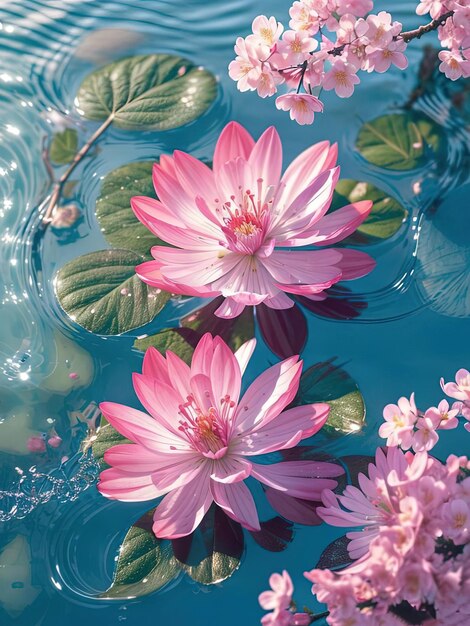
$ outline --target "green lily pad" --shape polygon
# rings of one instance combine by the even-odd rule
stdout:
[[[100,195],[97,200],[96,207],[96,215],[104,236],[113,247],[132,250],[136,253],[150,258],[150,250],[153,245],[166,245],[148,230],[135,216],[130,205],[130,201],[133,196],[145,196],[156,198],[152,180],[152,170],[153,162],[135,162],[115,169],[104,177]]]
[[[244,546],[244,538],[241,526],[229,518],[219,507],[212,505],[199,526],[190,536],[172,541],[175,556],[181,564],[183,570],[194,580],[205,585],[216,584],[228,578],[239,568]]]
[[[215,77],[209,72],[180,57],[166,54],[151,54],[128,57],[109,64],[93,72],[84,79],[77,94],[77,108],[88,119],[102,121],[112,117],[113,123],[120,128],[133,130],[146,129],[164,130],[176,128],[193,121],[205,112],[216,97],[217,87]]]
[[[167,541],[162,541],[157,538],[152,531],[152,525],[153,509],[140,518],[129,530],[125,537],[120,549],[113,581],[109,589],[99,596],[103,598],[115,598],[128,599],[147,595],[162,588],[177,576],[181,572],[180,564],[174,557],[171,543]]]
[[[413,113],[396,114],[384,115],[364,124],[360,130],[356,141],[356,145],[359,151],[367,161],[382,168],[396,170],[411,170],[425,165],[427,152],[431,151],[434,159],[442,147],[443,141],[443,135],[441,129],[430,119],[424,116]]]
[[[128,530],[120,549],[113,581],[109,589],[99,596],[103,598],[133,598],[147,595],[162,588],[184,571],[194,580],[205,585],[216,584],[228,578],[238,569],[244,546],[244,536],[240,525],[232,520],[218,507],[213,504],[199,526],[191,535],[172,541],[157,539],[152,530],[154,508],[143,516]]]
[[[331,432],[350,433],[360,431],[364,425],[366,412],[363,398],[356,384],[347,372],[340,367],[333,364],[333,359],[312,366],[304,372],[301,378],[298,392],[294,402],[297,405],[308,404],[318,402],[326,402],[330,407],[330,412],[324,428]]]
[[[150,288],[135,275],[135,266],[143,261],[143,257],[129,250],[112,249],[93,252],[74,259],[62,267],[57,275],[56,292],[60,305],[73,320],[90,332],[105,335],[116,335],[138,328],[152,321],[162,309],[170,297],[169,293]]]
[[[200,338],[200,334],[191,328],[168,328],[156,334],[141,338],[136,339],[134,343],[134,348],[143,351],[152,346],[156,348],[161,354],[165,355],[166,351],[170,350],[176,354],[187,363],[190,364],[194,350]]]
[[[348,204],[370,199],[373,203],[372,210],[368,217],[346,241],[357,245],[373,243],[390,238],[399,230],[408,214],[405,208],[391,196],[371,183],[348,179],[338,181],[336,186],[330,210],[334,211]]]
[[[63,131],[54,134],[49,151],[49,156],[52,162],[56,164],[63,165],[71,162],[77,153],[78,143],[78,132],[74,129],[68,128]]]

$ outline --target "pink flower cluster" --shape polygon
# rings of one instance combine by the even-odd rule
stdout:
[[[325,507],[316,510],[327,523],[336,526],[363,528],[347,533],[349,554],[356,562],[338,573],[316,569],[304,575],[314,583],[312,591],[320,601],[327,604],[330,614],[326,621],[332,626],[350,624],[400,624],[394,614],[403,614],[404,606],[423,614],[423,623],[434,615],[440,624],[470,624],[470,607],[468,603],[470,588],[470,463],[467,457],[450,456],[444,464],[425,453],[405,453],[395,447],[385,452],[377,449],[375,465],[369,464],[368,476],[359,474],[359,488],[349,485],[339,498],[332,491],[325,491],[322,497]]]
[[[323,105],[313,90],[334,90],[340,98],[350,97],[359,81],[358,71],[383,73],[393,65],[405,70],[408,62],[404,54],[407,47],[400,22],[394,21],[390,13],[383,11],[372,15],[373,0],[295,0],[289,11],[291,17],[288,31],[273,17],[257,16],[252,23],[252,33],[245,38],[239,37],[235,45],[236,58],[229,65],[229,76],[237,82],[239,91],[256,91],[262,98],[274,96],[279,85],[285,84],[291,91],[276,98],[276,108],[289,112],[291,118],[301,124],[312,124],[315,113],[323,111]],[[433,18],[442,18],[442,25],[437,27],[442,46],[447,49],[439,54],[441,62],[440,68],[451,80],[470,76],[470,8],[465,0],[423,0],[416,9],[419,16],[430,11]],[[414,38],[408,32],[406,40]]]
[[[447,400],[442,400],[437,407],[430,407],[424,412],[417,410],[413,393],[409,400],[402,396],[396,404],[389,404],[385,406],[383,413],[385,421],[379,428],[379,435],[387,439],[386,446],[399,446],[405,450],[412,448],[415,452],[428,451],[434,447],[439,439],[438,430],[447,430],[456,428],[460,422],[457,416],[461,415],[470,421],[470,373],[466,369],[461,369],[456,373],[456,383],[444,383],[444,379],[441,379],[441,386],[444,392],[449,396],[459,400],[450,406]],[[470,432],[470,422],[467,422],[464,427]]]
[[[263,626],[308,626],[310,623],[310,615],[306,613],[291,612],[292,604],[293,583],[287,571],[283,570],[282,574],[274,573],[270,576],[269,583],[272,591],[263,591],[259,596],[259,602],[263,609],[272,611],[263,616],[261,622]]]

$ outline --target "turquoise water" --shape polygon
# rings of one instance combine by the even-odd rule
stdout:
[[[109,503],[94,490],[96,466],[81,462],[77,451],[87,428],[76,412],[105,399],[135,404],[130,373],[140,369],[141,354],[131,349],[134,336],[105,338],[92,335],[74,325],[55,302],[53,275],[65,262],[87,252],[108,247],[96,224],[94,208],[102,177],[120,165],[137,160],[151,160],[178,147],[209,161],[218,133],[231,118],[243,123],[256,137],[270,124],[276,124],[283,142],[286,165],[298,153],[319,139],[338,141],[342,178],[366,179],[391,192],[410,212],[400,231],[388,241],[367,247],[379,264],[371,276],[351,284],[355,295],[369,304],[357,320],[333,321],[308,314],[309,338],[303,354],[307,366],[336,356],[361,388],[367,407],[367,425],[362,433],[333,440],[327,447],[332,454],[372,454],[379,440],[376,434],[383,405],[415,390],[421,408],[440,401],[439,376],[449,380],[459,367],[468,367],[470,226],[468,173],[469,133],[439,88],[421,98],[416,105],[443,126],[448,138],[448,156],[443,167],[430,162],[424,169],[402,173],[386,171],[367,164],[353,147],[361,122],[398,109],[414,87],[423,44],[411,45],[409,70],[365,77],[353,98],[343,102],[330,93],[324,96],[325,110],[312,127],[297,127],[269,101],[252,94],[240,94],[226,72],[236,36],[246,34],[255,13],[274,14],[286,23],[287,2],[281,0],[250,2],[246,0],[167,2],[162,0],[108,1],[3,1],[0,10],[0,268],[0,493],[0,512],[7,521],[0,525],[0,623],[31,626],[126,623],[130,626],[144,622],[203,625],[210,623],[256,624],[262,614],[256,600],[272,571],[288,568],[296,585],[299,604],[312,603],[302,572],[313,567],[325,544],[340,533],[328,528],[297,527],[294,540],[282,554],[264,551],[248,536],[241,568],[223,584],[208,589],[183,578],[161,592],[134,602],[106,601],[95,598],[110,582],[118,549],[127,528],[150,506]],[[218,99],[208,112],[193,124],[174,131],[129,133],[111,127],[95,152],[80,165],[73,197],[84,216],[70,237],[41,231],[39,209],[51,186],[40,156],[44,139],[53,132],[51,109],[65,114],[84,140],[96,126],[79,118],[72,103],[82,78],[95,68],[126,55],[152,52],[179,53],[208,68],[220,79]],[[50,457],[34,457],[26,450],[27,437],[36,432],[50,433],[54,427],[65,443]],[[145,331],[149,333],[176,323],[181,314],[198,306],[194,301],[170,305]],[[468,452],[468,439],[453,430],[442,438],[437,454]],[[261,342],[247,372],[248,381],[276,359]],[[395,17],[411,28],[416,22],[413,1],[394,2]],[[69,372],[78,372],[78,379],[69,379]],[[52,472],[46,483],[40,476]]]

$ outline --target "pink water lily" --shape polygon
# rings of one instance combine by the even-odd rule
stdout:
[[[134,197],[131,202],[136,217],[161,239],[175,247],[154,246],[151,252],[154,259],[135,268],[143,282],[172,293],[205,297],[225,296],[215,314],[230,319],[239,315],[246,305],[264,304],[275,309],[291,308],[294,303],[287,293],[314,297],[341,280],[350,280],[366,275],[376,264],[365,252],[346,249],[333,249],[292,251],[288,248],[330,245],[342,240],[353,232],[369,214],[372,204],[368,201],[356,202],[327,215],[339,175],[336,146],[323,142],[313,145],[294,160],[282,176],[282,145],[275,128],[269,127],[256,143],[247,131],[237,123],[231,122],[223,130],[215,148],[212,169],[187,153],[175,151],[172,157],[163,155],[154,167],[153,180],[159,200],[146,197]]]
[[[108,402],[101,403],[100,409],[112,426],[133,443],[116,445],[105,452],[104,460],[113,467],[101,473],[98,489],[106,497],[126,501],[152,500],[167,493],[155,511],[153,529],[156,536],[173,539],[190,534],[198,525],[213,502],[219,506],[232,518],[254,532],[261,529],[253,496],[244,481],[250,476],[268,486],[298,498],[319,501],[322,489],[335,487],[337,481],[330,479],[343,473],[342,467],[331,463],[304,461],[284,462],[267,465],[251,461],[251,457],[293,447],[300,441],[316,433],[326,422],[329,406],[321,403],[295,407],[282,412],[292,401],[298,388],[302,365],[297,355],[272,366],[257,378],[240,398],[242,375],[254,348],[254,339],[243,345],[234,355],[222,339],[206,333],[197,345],[190,366],[171,351],[166,352],[166,360],[155,348],[149,348],[145,354],[142,374],[134,374],[133,383],[138,398],[149,414],[124,405]]]

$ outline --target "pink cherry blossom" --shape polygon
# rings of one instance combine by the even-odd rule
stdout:
[[[284,33],[282,40],[279,44],[278,50],[281,55],[286,66],[300,64],[308,57],[309,53],[316,49],[318,45],[318,42],[303,31],[299,31],[289,30]]]
[[[337,0],[337,6],[336,10],[339,15],[351,14],[356,17],[363,17],[373,9],[373,0]]]
[[[435,446],[440,436],[435,432],[439,423],[439,417],[436,421],[434,414],[429,414],[429,416],[421,417],[417,420],[416,425],[417,431],[414,433],[412,447],[415,452],[429,451],[431,449]]]
[[[396,446],[400,445],[403,449],[407,449],[411,447],[414,426],[417,419],[417,410],[413,393],[408,401],[405,397],[399,398],[398,405],[392,404],[386,405],[383,412],[385,423],[380,426],[379,431],[379,436],[387,439],[387,446]]]
[[[366,54],[368,54],[368,67],[369,71],[373,70],[379,73],[387,72],[392,64],[395,65],[401,69],[405,69],[408,65],[408,61],[403,53],[407,46],[403,40],[393,40],[383,48],[366,48]]]
[[[324,142],[312,146],[295,159],[281,178],[282,148],[279,136],[273,127],[267,129],[256,143],[244,128],[232,121],[222,132],[215,150],[212,169],[186,153],[175,151],[172,157],[164,156],[154,168],[153,180],[159,200],[145,197],[134,197],[130,203],[138,219],[161,239],[175,247],[156,246],[151,249],[154,260],[136,267],[137,273],[144,282],[172,293],[207,297],[224,296],[224,301],[214,314],[228,319],[238,316],[247,305],[266,304],[269,308],[284,309],[293,306],[293,300],[286,294],[299,294],[307,297],[321,293],[340,280],[349,280],[368,274],[376,264],[365,252],[343,248],[336,249],[292,251],[288,248],[334,244],[352,233],[369,214],[372,204],[368,201],[354,203],[327,215],[339,173],[336,163],[336,147]]]
[[[440,71],[444,73],[446,77],[453,81],[457,80],[463,76],[467,77],[470,76],[470,60],[464,59],[458,51],[440,51],[438,57],[442,61],[439,67]]]
[[[100,409],[110,424],[133,443],[113,446],[105,452],[105,462],[113,467],[101,473],[98,489],[105,497],[130,502],[152,500],[166,494],[155,510],[153,530],[157,537],[172,539],[192,534],[214,501],[232,518],[254,532],[260,530],[258,515],[253,498],[244,481],[250,476],[262,483],[298,498],[318,500],[323,489],[333,487],[335,482],[331,477],[340,475],[343,469],[331,463],[302,461],[284,462],[267,465],[252,462],[250,457],[293,447],[301,440],[316,433],[325,423],[329,410],[327,404],[314,404],[292,408],[282,412],[294,398],[298,388],[302,364],[295,356],[271,367],[258,377],[240,398],[241,378],[254,347],[254,340],[243,345],[235,355],[220,338],[205,334],[198,344],[189,366],[172,352],[168,351],[165,359],[155,348],[149,348],[145,354],[142,374],[134,374],[133,381],[137,396],[149,414],[124,405],[108,402],[101,403]]]
[[[313,122],[315,112],[323,112],[323,105],[317,97],[309,94],[298,94],[293,92],[278,97],[276,100],[276,106],[278,109],[290,112],[290,118],[297,121],[300,125],[309,124]]]
[[[256,51],[254,43],[246,40],[241,37],[238,37],[235,45],[236,59],[229,64],[229,75],[233,80],[237,81],[237,88],[242,92],[256,89],[256,84],[258,80],[261,69],[261,64],[256,55]]]
[[[441,387],[446,395],[456,399],[462,401],[461,414],[468,420],[470,420],[470,372],[467,370],[462,368],[457,371],[455,378],[456,382],[445,383],[443,378],[440,379]],[[469,430],[469,425],[465,425],[465,429]]]
[[[328,91],[334,89],[337,95],[342,98],[350,97],[354,90],[354,85],[359,83],[360,80],[356,73],[358,69],[353,65],[340,60],[336,60],[333,64],[331,69],[325,74],[323,82],[323,88]]]
[[[442,0],[421,0],[418,5],[415,12],[419,15],[424,15],[429,13],[434,20],[442,14],[446,10],[445,6],[445,2]]]
[[[386,48],[392,41],[394,36],[398,35],[402,28],[402,25],[398,22],[392,22],[392,18],[391,14],[381,10],[377,15],[369,15],[366,21],[368,25],[368,29],[366,34],[368,39],[368,43],[371,48]]]
[[[454,403],[451,410],[447,401],[448,400],[442,400],[437,407],[431,407],[426,410],[425,417],[430,417],[433,421],[433,422],[438,424],[437,428],[442,429],[455,429],[458,425],[458,416],[462,407],[462,403]]]
[[[280,38],[283,31],[283,27],[281,23],[277,22],[276,18],[272,16],[268,19],[265,15],[260,15],[253,20],[252,27],[253,33],[258,43],[267,47],[268,51],[273,48]]]
[[[311,35],[314,35],[318,32],[320,24],[317,13],[311,8],[310,3],[308,2],[295,1],[289,10],[289,13],[291,18],[289,25],[293,30],[306,32]]]
[[[293,587],[292,581],[287,571],[283,570],[282,574],[274,573],[269,577],[269,583],[272,590],[263,592],[259,595],[259,602],[262,608],[266,610],[283,610],[288,609],[292,601]]]

